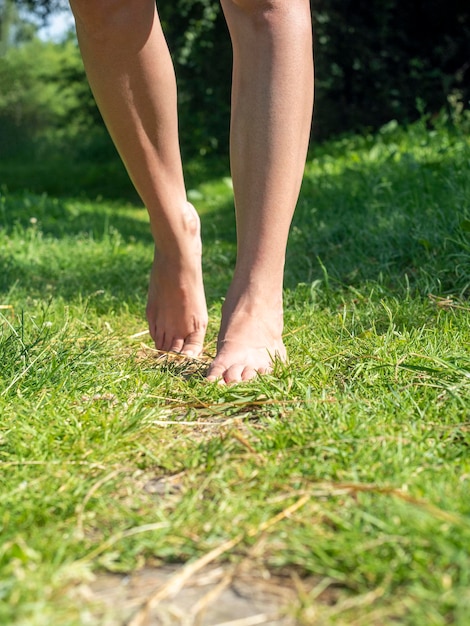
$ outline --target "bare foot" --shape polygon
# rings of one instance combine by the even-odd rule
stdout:
[[[202,275],[201,256],[200,220],[194,207],[189,202],[183,216],[183,230],[178,235],[178,242],[156,250],[151,272],[146,313],[149,325],[149,330],[158,350],[176,352],[195,358],[201,354],[208,320]]]
[[[221,330],[219,334],[217,354],[208,371],[207,380],[222,383],[234,383],[251,380],[258,374],[271,373],[273,365],[273,360],[278,358],[284,361],[286,357],[286,350],[282,340],[283,315],[282,310],[282,296],[273,303],[273,297],[266,299],[251,296],[248,289],[238,297],[229,293],[223,306]]]

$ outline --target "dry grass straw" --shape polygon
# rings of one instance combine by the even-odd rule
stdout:
[[[248,538],[253,538],[267,531],[283,520],[287,518],[305,505],[309,501],[309,496],[302,496],[299,500],[268,520],[257,528],[249,530],[247,533],[243,533],[232,539],[226,541],[201,557],[195,561],[187,564],[168,581],[163,585],[152,593],[142,604],[138,611],[127,621],[126,626],[144,626],[148,618],[150,612],[161,602],[166,599],[173,597],[182,589],[189,579],[208,565],[227,553]],[[223,590],[221,586],[219,593]],[[231,582],[229,579],[227,585]]]

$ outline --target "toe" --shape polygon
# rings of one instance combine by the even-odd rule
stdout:
[[[153,340],[155,345],[156,345],[157,337],[157,332],[155,324],[149,322],[149,332],[152,339]]]
[[[178,341],[173,338],[173,334],[169,334],[165,333],[163,338],[161,350],[167,352],[172,351],[172,345]]]
[[[227,368],[221,364],[212,363],[207,373],[206,377],[209,382],[225,382],[224,377],[225,372]]]
[[[246,369],[244,365],[234,364],[225,371],[224,375],[224,379],[227,384],[231,384],[243,381],[242,380],[242,374],[245,368]]]
[[[170,353],[171,352],[181,353],[183,349],[184,344],[184,340],[182,339],[178,339],[174,338],[169,349]]]
[[[165,333],[162,331],[157,327],[155,330],[155,334],[154,338],[155,348],[162,351],[164,350],[165,338]]]
[[[241,380],[246,381],[252,380],[252,379],[256,377],[258,372],[255,368],[248,366],[243,369],[243,370],[241,374]]]
[[[181,353],[189,357],[198,357],[202,353],[203,347],[204,335],[203,333],[195,332],[188,335],[184,341],[181,349]]]

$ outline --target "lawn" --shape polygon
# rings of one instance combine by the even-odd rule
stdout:
[[[467,118],[452,124],[442,118],[403,128],[392,122],[375,135],[349,136],[315,148],[310,156],[289,243],[285,285],[285,336],[290,362],[247,384],[224,387],[204,382],[204,372],[214,347],[221,306],[236,252],[229,173],[199,163],[188,166],[189,195],[202,215],[210,322],[205,358],[195,362],[173,357],[157,359],[146,331],[144,309],[152,249],[146,214],[130,193],[110,193],[96,200],[96,182],[76,192],[77,182],[59,161],[43,178],[27,174],[32,165],[0,164],[0,348],[0,624],[28,626],[102,624],[104,614],[75,591],[103,572],[128,572],[165,563],[239,562],[248,559],[268,570],[295,578],[300,590],[288,609],[299,625],[468,625],[470,600],[470,145]]]

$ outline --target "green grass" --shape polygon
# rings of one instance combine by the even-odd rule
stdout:
[[[374,137],[349,137],[318,148],[310,158],[290,240],[286,277],[286,341],[291,361],[271,376],[228,388],[204,383],[204,366],[169,359],[158,363],[133,335],[146,328],[143,314],[152,249],[145,211],[125,201],[64,196],[20,190],[28,183],[20,180],[0,195],[0,536],[0,624],[32,626],[93,624],[87,604],[72,591],[96,571],[128,572],[149,562],[183,562],[197,558],[231,538],[242,538],[222,559],[241,560],[258,541],[256,558],[272,569],[295,569],[299,576],[314,576],[329,592],[306,591],[292,609],[300,625],[351,624],[467,625],[470,603],[470,142],[463,126],[430,128],[423,121],[406,130],[390,124]],[[189,193],[202,213],[210,320],[207,354],[213,354],[221,302],[230,279],[235,252],[230,184],[226,178],[203,175],[194,165],[199,183]],[[267,522],[297,502],[299,509],[265,528]],[[157,479],[165,486],[158,495],[145,487]]]

